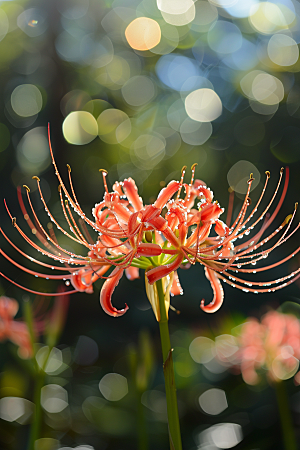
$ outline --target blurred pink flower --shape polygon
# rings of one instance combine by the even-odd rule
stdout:
[[[0,342],[7,340],[9,340],[16,344],[19,348],[19,353],[22,358],[28,358],[32,356],[33,352],[28,329],[25,323],[14,319],[15,315],[16,315],[19,308],[18,302],[14,299],[3,296],[0,299]]]
[[[206,312],[215,312],[221,307],[224,295],[221,281],[246,292],[260,293],[273,292],[288,285],[300,277],[300,269],[278,279],[270,281],[248,281],[238,277],[236,273],[254,274],[277,266],[289,260],[299,251],[300,247],[285,258],[273,264],[254,269],[254,265],[265,258],[298,230],[300,224],[291,232],[290,228],[297,209],[296,204],[293,214],[287,217],[278,228],[262,240],[262,235],[271,224],[279,211],[286,194],[289,175],[287,168],[282,194],[271,217],[268,212],[279,190],[283,174],[282,168],[276,189],[270,201],[255,220],[254,217],[265,193],[270,175],[266,171],[266,179],[260,198],[247,217],[251,201],[249,195],[254,177],[250,174],[247,192],[238,216],[230,227],[231,213],[227,216],[227,225],[219,219],[224,210],[213,199],[213,194],[203,181],[194,180],[196,163],[192,167],[192,176],[189,184],[184,183],[185,166],[180,181],[171,180],[159,193],[153,204],[145,206],[132,177],[114,184],[110,193],[106,181],[107,172],[101,169],[105,190],[103,201],[95,205],[92,212],[94,220],[89,219],[82,210],[73,188],[70,165],[68,165],[70,192],[66,188],[57,168],[50,143],[51,157],[59,183],[59,192],[62,209],[71,233],[62,228],[49,210],[42,193],[39,178],[35,177],[40,195],[46,211],[55,227],[72,241],[84,247],[83,256],[64,249],[59,243],[52,227],[47,232],[39,220],[30,200],[30,190],[26,185],[27,197],[34,223],[30,218],[19,191],[19,200],[23,214],[32,232],[42,245],[38,244],[25,234],[5,205],[15,227],[27,243],[63,266],[48,264],[30,257],[13,244],[0,228],[1,233],[8,242],[26,258],[42,266],[60,271],[60,274],[50,275],[36,272],[20,265],[0,249],[2,256],[19,268],[38,277],[56,280],[64,280],[67,285],[71,285],[75,288],[62,294],[43,293],[49,296],[68,294],[78,292],[93,293],[93,283],[100,278],[105,279],[100,295],[100,304],[107,313],[115,317],[123,315],[128,309],[127,305],[120,311],[111,304],[111,297],[124,272],[132,280],[139,276],[138,269],[146,270],[146,291],[153,297],[155,282],[164,278],[165,289],[169,289],[172,280],[171,293],[177,295],[182,293],[177,271],[181,267],[199,263],[204,267],[205,275],[212,285],[213,299],[207,306],[201,299],[200,307]],[[254,236],[238,245],[233,244],[237,239],[247,237],[263,218],[263,225]],[[264,250],[259,250],[272,238],[278,235],[286,227],[275,243]],[[98,234],[96,240],[92,239],[87,229],[87,225]],[[80,218],[76,221],[73,215],[72,208]],[[3,277],[19,286],[2,273]],[[232,200],[228,209],[232,212]],[[109,275],[103,276],[111,268]],[[210,236],[213,230],[216,236]],[[30,292],[37,292],[26,288]]]
[[[278,381],[290,378],[295,376],[295,381],[300,385],[300,372],[298,372],[300,355],[300,325],[299,321],[295,316],[281,313],[274,311],[270,311],[262,318],[261,322],[254,318],[250,318],[247,322],[242,325],[240,336],[237,340],[239,349],[233,359],[233,363],[240,367],[243,378],[245,382],[252,385],[258,383],[261,378],[261,373],[265,371],[268,378],[272,381]]]

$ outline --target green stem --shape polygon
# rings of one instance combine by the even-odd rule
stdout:
[[[161,341],[162,350],[164,365],[163,363],[167,404],[168,422],[169,426],[170,448],[172,450],[182,450],[181,438],[179,421],[177,401],[175,381],[172,353],[168,324],[168,319],[165,304],[164,293],[161,279],[156,283],[159,300],[160,316],[159,324]]]
[[[148,450],[148,444],[147,433],[146,424],[145,420],[144,407],[141,401],[141,395],[140,393],[137,397],[137,402],[138,400],[137,407],[137,411],[138,415],[137,419],[138,431],[138,449],[141,450]]]
[[[45,379],[44,373],[37,373],[34,394],[34,399],[35,409],[34,418],[30,432],[30,434],[28,446],[28,450],[34,450],[35,441],[39,438],[40,434],[41,422],[42,417],[41,400],[41,390],[44,384],[44,377]]]
[[[41,395],[41,391],[43,387],[45,382],[45,378],[46,374],[45,371],[50,354],[53,347],[48,347],[47,355],[45,357],[42,368],[39,367],[34,356],[35,363],[36,367],[36,374],[34,394],[34,402],[35,408],[34,419],[31,427],[28,445],[28,450],[34,450],[35,446],[35,440],[39,439],[42,420]]]
[[[275,383],[275,388],[279,412],[283,437],[284,447],[285,450],[297,450],[297,444],[293,426],[291,413],[290,411],[286,389],[283,381]]]

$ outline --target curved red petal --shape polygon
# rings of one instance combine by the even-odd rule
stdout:
[[[110,316],[117,317],[121,316],[127,312],[128,308],[127,304],[125,304],[125,309],[119,310],[112,306],[111,301],[111,297],[123,274],[124,269],[116,268],[112,273],[110,278],[105,281],[101,290],[100,297],[100,303],[104,311]]]
[[[76,290],[80,292],[93,293],[92,280],[93,270],[89,267],[87,268],[83,268],[81,269],[77,272],[73,272],[70,279],[71,283]]]
[[[201,309],[205,312],[209,313],[213,313],[217,311],[221,306],[223,302],[224,296],[224,294],[222,286],[217,276],[216,272],[212,270],[205,267],[205,274],[207,278],[210,282],[213,290],[214,296],[212,301],[208,305],[204,305],[204,299],[202,299],[200,306]]]
[[[168,264],[156,267],[146,272],[146,275],[148,279],[149,284],[153,284],[160,279],[168,275],[172,272],[178,269],[184,258],[182,254],[179,254],[173,263]]]
[[[171,294],[174,296],[178,295],[182,295],[183,294],[183,290],[180,283],[177,271],[175,271],[172,285],[171,290]]]
[[[136,211],[140,211],[143,207],[143,203],[141,198],[138,194],[138,190],[134,180],[130,177],[130,178],[124,180],[123,183],[123,188],[128,199]]]
[[[168,187],[163,188],[158,195],[157,199],[154,203],[153,205],[157,208],[161,210],[172,197],[178,190],[181,185],[180,182],[172,180],[167,186]]]

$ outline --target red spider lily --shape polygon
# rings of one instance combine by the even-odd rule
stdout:
[[[295,376],[295,381],[298,385],[300,381],[299,363],[300,355],[300,325],[299,321],[295,316],[287,314],[283,314],[276,311],[271,311],[264,315],[260,323],[256,318],[251,318],[242,325],[240,333],[236,339],[237,351],[229,358],[224,358],[224,355],[219,354],[220,359],[226,363],[240,369],[244,380],[248,384],[253,385],[258,383],[261,380],[260,373],[266,373],[269,380],[277,382]]]
[[[53,229],[46,231],[39,220],[30,200],[30,189],[25,185],[30,210],[33,217],[32,222],[19,192],[19,200],[23,214],[32,232],[40,242],[39,244],[29,238],[19,226],[6,205],[7,210],[15,227],[27,243],[53,260],[64,265],[50,265],[30,257],[15,246],[0,228],[2,235],[22,255],[38,264],[62,272],[55,275],[47,275],[27,269],[14,261],[0,249],[0,253],[9,261],[26,272],[44,278],[62,280],[75,288],[64,293],[84,292],[93,293],[93,283],[100,278],[105,279],[100,296],[100,303],[107,313],[115,317],[123,315],[128,309],[127,305],[120,311],[111,305],[111,295],[125,272],[131,280],[139,276],[138,269],[146,270],[146,289],[150,297],[155,295],[155,282],[163,278],[166,291],[172,278],[171,294],[176,295],[182,292],[177,273],[180,267],[198,263],[204,265],[206,278],[210,281],[214,294],[213,299],[207,306],[202,299],[200,307],[207,312],[216,312],[222,304],[224,295],[220,280],[246,292],[273,292],[291,283],[300,277],[300,269],[277,280],[264,282],[249,282],[238,277],[235,273],[254,273],[275,267],[290,259],[299,251],[300,247],[284,259],[273,264],[256,269],[250,268],[293,235],[299,226],[289,231],[297,209],[273,232],[262,240],[262,235],[271,224],[278,212],[286,195],[289,173],[287,168],[282,194],[271,217],[268,212],[278,193],[283,175],[282,168],[276,189],[267,207],[254,219],[266,190],[270,174],[266,171],[266,181],[259,200],[247,215],[251,203],[249,195],[253,178],[251,173],[246,194],[239,214],[230,227],[230,216],[226,224],[219,219],[224,210],[213,199],[213,193],[201,180],[194,180],[196,163],[192,168],[192,177],[189,184],[184,183],[185,168],[183,168],[180,181],[172,181],[161,190],[155,202],[150,205],[144,205],[132,177],[114,184],[110,193],[106,181],[107,171],[101,170],[105,189],[103,201],[95,205],[93,212],[94,221],[87,217],[81,208],[73,188],[70,165],[68,165],[70,192],[66,188],[57,169],[49,139],[51,157],[59,183],[59,193],[62,209],[71,232],[66,231],[51,214],[42,194],[39,177],[34,177],[45,209],[55,227],[67,237],[84,247],[83,256],[68,251],[59,244]],[[235,241],[248,235],[263,218],[263,225],[253,237],[238,245],[234,245]],[[276,243],[264,250],[260,250],[270,239],[278,236]],[[97,233],[97,239],[93,240],[87,229],[87,225]],[[212,228],[217,236],[210,236]],[[50,296],[63,294],[46,293]],[[111,269],[111,274],[104,276]]]

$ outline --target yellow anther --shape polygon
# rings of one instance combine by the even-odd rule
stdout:
[[[191,170],[194,170],[195,168],[198,164],[199,163],[195,163],[191,166]]]
[[[68,206],[68,200],[66,198],[65,203],[65,205]]]
[[[59,185],[58,186],[58,192],[60,192],[61,191],[61,187],[63,186]]]
[[[183,174],[185,171],[187,167],[188,166],[183,166],[181,170],[181,174]]]
[[[13,217],[12,220],[12,224],[15,228],[16,224],[16,217]]]
[[[280,170],[281,175],[284,171],[284,167],[283,166]]]
[[[254,181],[253,174],[254,173],[250,173],[250,177],[247,183],[249,184],[250,183],[253,181]]]
[[[38,181],[39,182],[40,181],[39,177],[35,176],[33,176],[32,179],[34,179]]]
[[[28,194],[30,192],[30,188],[26,185],[23,185],[23,187],[27,190]]]
[[[295,210],[297,210],[298,206],[298,202],[296,202],[295,205]]]
[[[270,178],[270,171],[266,171],[265,173],[267,176],[267,178]]]
[[[292,214],[291,214],[287,216],[284,221],[282,225],[284,225],[288,224],[292,217]]]
[[[71,168],[69,164],[66,164],[67,167],[69,172],[71,172]]]
[[[103,169],[99,169],[99,172],[101,172],[105,174],[109,173],[108,172],[107,170]]]

